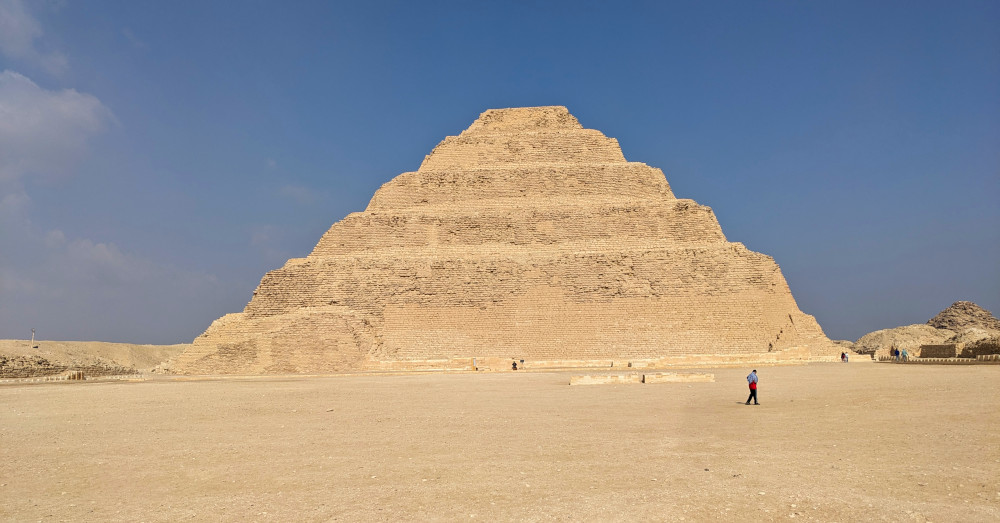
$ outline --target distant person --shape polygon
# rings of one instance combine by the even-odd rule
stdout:
[[[512,362],[512,370],[514,371],[518,370],[517,364],[516,360],[515,362]]]
[[[841,359],[843,363],[847,363],[848,362],[848,358],[845,352],[842,352],[841,355]]]
[[[907,349],[904,348],[901,355],[903,363],[908,361],[908,353]]]
[[[747,377],[747,382],[748,380],[750,394],[745,404],[750,406],[750,400],[753,399],[755,405],[759,405],[757,398],[757,391],[758,379],[755,368]]]

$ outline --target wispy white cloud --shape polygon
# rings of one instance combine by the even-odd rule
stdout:
[[[176,315],[195,315],[202,302],[211,302],[224,286],[213,274],[182,269],[127,251],[114,243],[79,237],[69,237],[60,229],[43,230],[30,221],[32,201],[24,192],[13,192],[0,199],[0,292],[0,332],[15,332],[33,326],[46,326],[50,333],[57,326],[72,336],[87,336],[90,331],[107,338],[157,332],[157,326],[148,324],[164,313]]]
[[[65,174],[86,154],[88,141],[115,122],[112,112],[94,96],[71,89],[55,90],[43,89],[28,78],[14,71],[6,70],[0,73],[0,181],[17,179],[27,175],[51,176]]]
[[[73,289],[82,284],[97,283],[103,286],[118,286],[134,284],[145,281],[155,281],[178,276],[172,269],[147,258],[126,252],[114,243],[97,241],[86,238],[69,238],[62,230],[56,229],[45,231],[35,226],[29,218],[32,205],[31,199],[23,192],[15,192],[0,199],[0,216],[4,224],[0,231],[0,243],[11,246],[0,257],[0,264],[8,276],[17,275],[19,281],[33,281],[31,288],[49,287]]]
[[[28,210],[31,204],[31,198],[22,190],[15,190],[7,194],[0,194],[0,267],[4,266],[17,254],[18,250],[22,248],[23,232],[29,229],[31,225],[28,215]],[[0,189],[4,188],[0,184]]]
[[[30,13],[23,0],[0,0],[0,52],[9,58],[37,66],[52,74],[57,75],[65,71],[68,67],[68,62],[65,56],[57,51],[43,49],[39,41],[44,34],[40,22]]]
[[[126,27],[121,32],[124,37],[128,40],[135,49],[145,49],[149,46],[145,42],[138,38],[130,28]]]
[[[264,225],[255,227],[251,231],[251,235],[250,242],[251,246],[262,248],[270,246],[280,233],[280,229],[272,225]]]
[[[65,234],[60,230],[52,230],[45,234],[44,241],[46,246],[52,249],[58,248],[66,243],[66,238]]]
[[[298,185],[285,185],[279,189],[278,194],[282,197],[290,200],[301,205],[310,205],[316,202],[318,198],[318,194],[314,191],[306,187]]]
[[[4,222],[8,224],[21,221],[26,219],[26,212],[31,201],[27,194],[23,191],[16,191],[0,196],[0,218],[4,218]]]
[[[59,273],[80,283],[88,282],[97,283],[103,286],[118,286],[136,284],[155,277],[161,268],[152,261],[144,258],[124,253],[113,243],[97,242],[84,238],[69,241],[61,255],[55,258]]]
[[[292,257],[290,253],[282,247],[285,234],[280,227],[272,225],[261,225],[253,227],[250,231],[250,246],[254,248],[268,264],[280,264]]]

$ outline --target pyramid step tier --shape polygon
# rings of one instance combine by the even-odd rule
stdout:
[[[683,245],[725,242],[725,237],[711,209],[688,200],[602,202],[591,204],[550,202],[549,206],[532,206],[524,202],[508,205],[498,204],[486,207],[470,208],[443,205],[407,211],[354,213],[332,226],[317,244],[310,256],[326,256],[399,247],[412,248],[455,245],[480,246],[491,244],[510,245],[555,245],[571,239],[576,243],[604,239],[624,248],[654,244]]]
[[[652,297],[669,295],[718,296],[731,295],[751,290],[783,295],[788,293],[787,285],[772,258],[748,250],[740,244],[722,244],[690,248],[626,249],[584,251],[553,248],[525,247],[490,250],[459,247],[443,249],[407,249],[394,256],[387,253],[367,252],[351,255],[294,259],[264,277],[245,311],[250,317],[275,315],[306,307],[342,305],[370,314],[377,314],[389,303],[485,305],[507,300],[539,285],[550,285],[563,289],[569,300],[601,302],[621,297]]]
[[[429,205],[460,203],[465,206],[475,206],[490,200],[501,199],[513,203],[510,199],[527,198],[587,198],[602,197],[611,200],[627,198],[668,200],[674,197],[662,171],[641,162],[580,164],[560,163],[542,163],[529,167],[495,164],[463,169],[424,170],[404,173],[383,185],[374,195],[367,210],[398,210]]]
[[[807,342],[816,335],[815,320],[794,310],[794,305],[777,302],[757,293],[712,297],[672,296],[655,299],[625,298],[606,303],[583,303],[568,301],[552,289],[539,289],[528,297],[489,307],[412,307],[394,306],[386,309],[380,330],[385,353],[394,359],[448,358],[475,355],[486,357],[508,357],[541,360],[575,359],[596,360],[608,357],[641,359],[690,353],[692,347],[703,347],[706,353],[764,353]]]
[[[357,367],[362,361],[393,361],[487,357],[511,358],[541,361],[621,359],[650,359],[691,354],[693,347],[701,347],[700,353],[723,354],[764,354],[798,346],[821,348],[828,342],[812,317],[798,312],[793,304],[750,293],[734,297],[668,297],[661,299],[619,299],[604,304],[570,302],[556,289],[536,288],[530,295],[487,307],[438,307],[393,305],[386,308],[381,318],[369,320],[351,309],[339,306],[306,308],[275,317],[251,319],[242,314],[230,315],[214,324],[179,361],[190,370],[217,368],[239,369],[234,373],[321,372]]]
[[[511,133],[478,132],[446,137],[426,158],[418,170],[425,171],[467,169],[502,164],[513,166],[528,166],[547,163],[564,163],[591,164],[617,162],[626,162],[617,140],[606,136],[599,131],[587,129],[545,132]]]

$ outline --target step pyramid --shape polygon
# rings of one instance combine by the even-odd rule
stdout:
[[[713,354],[721,358],[774,354],[789,348],[832,347],[814,318],[800,311],[774,259],[727,241],[711,208],[674,196],[661,170],[625,159],[617,141],[582,125],[562,106],[487,110],[461,135],[447,137],[425,158],[418,171],[403,173],[380,187],[364,212],[354,213],[330,227],[307,257],[294,259],[265,275],[244,311],[219,318],[177,360],[175,370],[189,373],[307,373],[380,368],[420,368],[424,362],[513,359],[531,362],[647,360]]]

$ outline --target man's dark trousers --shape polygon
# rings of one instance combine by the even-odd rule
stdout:
[[[746,402],[747,405],[749,405],[752,398],[754,404],[758,404],[757,395],[757,390],[755,389],[750,389],[750,394]]]

